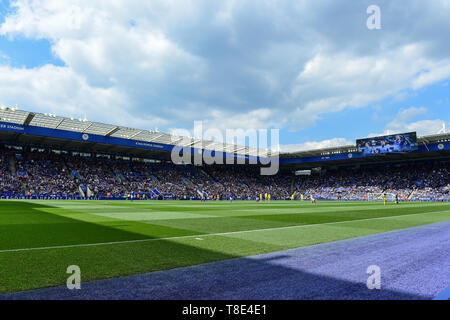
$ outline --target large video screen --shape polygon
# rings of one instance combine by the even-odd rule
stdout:
[[[369,155],[370,154],[381,154],[397,152],[409,152],[414,151],[418,149],[417,136],[416,132],[409,133],[397,134],[392,135],[369,138],[362,139],[358,139],[356,143],[359,154],[360,153]]]

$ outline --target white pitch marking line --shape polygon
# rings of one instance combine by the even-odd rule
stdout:
[[[248,230],[228,232],[221,233],[201,234],[197,235],[181,236],[161,238],[155,238],[132,240],[118,241],[98,243],[86,244],[80,244],[56,246],[29,248],[14,249],[0,250],[0,253],[16,252],[31,251],[55,249],[73,248],[82,247],[100,246],[109,245],[122,244],[146,242],[157,241],[167,241],[171,240],[195,238],[202,237],[219,236],[223,236],[236,234],[257,232],[266,231],[281,230],[299,228],[315,226],[330,225],[346,223],[384,219],[397,218],[407,216],[411,216],[418,215],[439,213],[448,212],[448,209],[443,211],[431,212],[402,215],[383,217],[352,220],[325,223],[317,224],[312,224],[291,226]]]

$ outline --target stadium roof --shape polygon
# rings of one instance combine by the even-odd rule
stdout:
[[[348,153],[357,152],[356,145],[348,145],[336,147],[318,149],[310,150],[305,150],[294,152],[289,152],[281,153],[280,156],[284,158],[296,158],[316,156],[326,156],[330,155]],[[419,145],[426,145],[434,143],[450,142],[450,133],[443,133],[439,134],[429,135],[418,137],[418,141]]]
[[[157,143],[187,147],[197,148],[219,152],[232,153],[257,157],[268,157],[271,151],[237,145],[197,139],[190,137],[186,137],[173,135],[156,131],[137,129],[114,125],[88,121],[85,119],[78,119],[62,117],[50,114],[37,113],[20,110],[16,108],[0,107],[0,121],[21,125],[63,130],[81,133],[92,134],[107,137],[113,137],[136,140],[148,143]]]
[[[232,154],[239,158],[246,157],[257,157],[261,158],[276,155],[270,151],[230,144],[226,144],[173,135],[149,130],[143,130],[114,125],[88,121],[84,119],[75,119],[46,114],[23,111],[16,108],[0,107],[0,122],[13,127],[17,125],[22,127],[4,131],[0,125],[0,138],[6,141],[36,146],[43,145],[70,150],[125,154],[138,157],[153,157],[157,159],[169,159],[172,146],[186,146],[196,152],[201,149]],[[349,145],[330,148],[283,153],[280,153],[280,164],[309,166],[314,164],[331,163],[346,163],[349,159],[367,162],[394,159],[400,159],[415,158],[424,156],[431,157],[437,155],[448,155],[450,148],[450,133],[423,136],[418,138],[420,149],[419,153],[383,155],[383,157],[369,157],[359,158],[355,145]],[[24,131],[25,126],[30,129]],[[45,133],[51,130],[51,134]],[[437,148],[440,144],[443,148]]]

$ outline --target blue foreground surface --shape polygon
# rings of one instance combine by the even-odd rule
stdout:
[[[434,224],[296,249],[187,267],[132,276],[82,283],[81,290],[69,290],[65,287],[49,288],[1,295],[0,299],[193,299],[341,299],[434,299],[444,292],[450,285],[450,221]],[[381,289],[369,290],[366,285],[368,277],[367,268],[372,265],[380,266],[381,272]]]

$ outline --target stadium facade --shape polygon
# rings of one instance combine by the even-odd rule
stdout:
[[[277,192],[277,199],[292,199],[295,192],[309,196],[313,195],[304,192],[304,181],[295,180],[295,172],[299,170],[311,170],[323,175],[328,172],[347,170],[362,170],[376,166],[385,168],[392,165],[396,168],[393,173],[401,172],[405,166],[414,166],[416,171],[425,164],[438,163],[435,167],[430,167],[426,173],[417,173],[417,176],[431,175],[437,170],[446,176],[450,155],[450,133],[418,137],[419,149],[413,152],[372,155],[368,156],[359,153],[355,145],[315,150],[275,154],[267,150],[172,135],[154,131],[134,129],[125,127],[20,110],[2,107],[0,111],[0,143],[4,153],[3,162],[3,187],[9,183],[6,177],[22,175],[20,191],[4,189],[1,197],[26,197],[75,198],[91,196],[98,197],[123,198],[126,194],[135,193],[152,198],[160,198],[173,197],[191,199],[206,196],[213,199],[235,196],[243,199],[254,198],[263,193],[272,192],[263,187],[247,184],[247,191],[235,186],[242,183],[238,178],[231,182],[224,178],[228,175],[241,175],[243,180],[252,179],[249,175],[258,175],[251,170],[229,169],[234,166],[214,169],[214,173],[207,170],[190,168],[189,166],[175,166],[183,168],[182,173],[173,177],[174,181],[167,181],[168,185],[183,184],[183,191],[187,188],[192,191],[164,192],[148,186],[146,180],[154,180],[157,185],[161,186],[161,181],[167,178],[163,171],[160,176],[150,173],[165,168],[174,169],[171,159],[171,153],[175,146],[181,146],[193,156],[207,152],[228,158],[244,160],[248,163],[257,163],[268,157],[279,157],[280,171],[276,178],[261,178],[261,186],[277,186],[281,191],[283,182],[286,190]],[[63,160],[59,159],[49,160],[61,164],[61,168],[48,174],[67,174],[74,182],[68,182],[76,191],[71,193],[46,190],[42,195],[34,189],[34,195],[27,186],[27,178],[34,175],[27,169],[18,172],[15,163],[17,157],[25,157],[25,153],[44,152],[59,154],[69,159]],[[77,164],[72,168],[67,168],[66,161],[73,162],[70,157],[79,157],[133,162],[134,161],[146,163],[145,168],[141,172],[132,166],[125,168],[112,168],[118,185],[130,180],[130,183],[115,192],[108,192],[107,188],[97,188],[97,192],[93,191],[96,180],[102,180],[102,176],[96,175],[93,182],[82,175],[77,179],[78,171],[74,167],[88,166]],[[437,198],[428,193],[426,199],[448,200],[448,176],[440,180],[442,185],[433,186],[439,191]],[[414,199],[411,195],[413,188],[417,188],[421,181],[417,178],[412,176],[407,179],[415,179],[413,187],[402,181],[402,198]],[[335,189],[343,187],[338,180],[334,186],[323,184],[319,188],[331,188],[334,195],[328,199],[337,199]],[[213,187],[207,188],[201,179],[211,180]],[[95,160],[90,166],[103,165]],[[42,172],[46,171],[46,165],[42,165]],[[34,179],[39,176],[40,172],[35,172]],[[203,178],[198,178],[198,169]],[[145,172],[148,166],[151,172]]]

